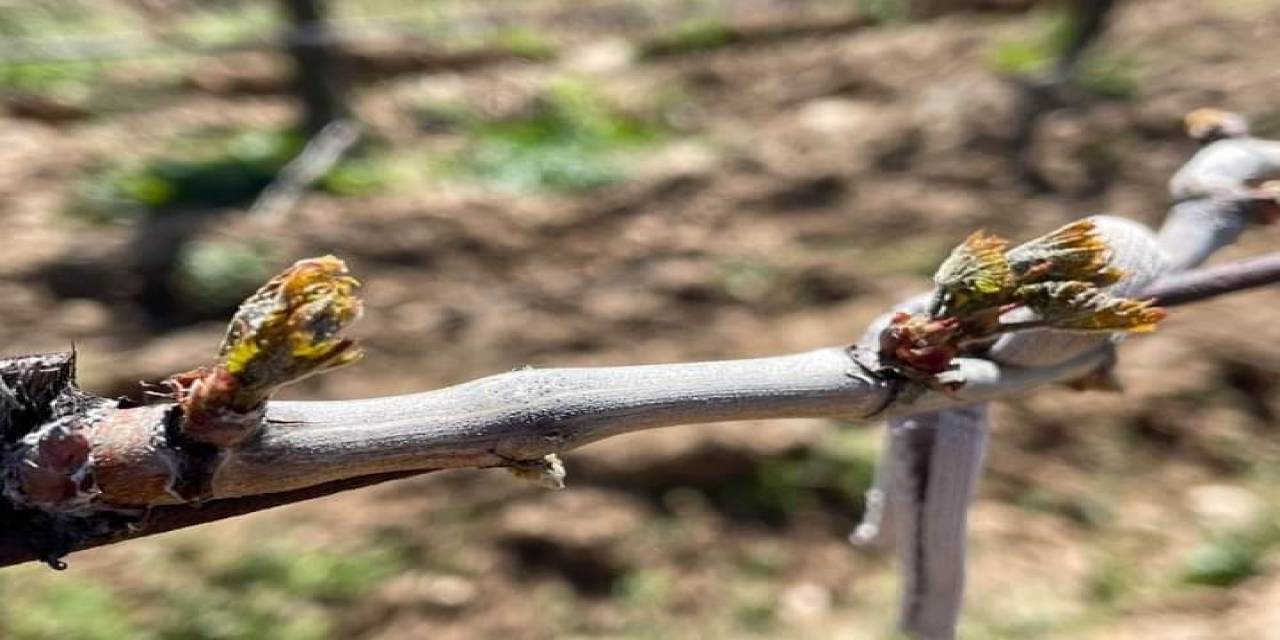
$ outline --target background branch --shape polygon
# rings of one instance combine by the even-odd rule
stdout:
[[[1280,282],[1280,251],[1255,258],[1238,261],[1185,273],[1159,281],[1145,292],[1163,306],[1177,306],[1192,303],[1225,294]]]
[[[341,119],[330,122],[310,139],[302,151],[281,170],[275,179],[258,197],[249,211],[249,216],[256,221],[280,224],[296,206],[313,184],[331,170],[360,138],[361,129],[359,124],[353,120]]]

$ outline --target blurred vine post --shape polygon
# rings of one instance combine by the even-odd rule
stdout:
[[[337,40],[327,21],[327,8],[324,0],[282,0],[283,9],[293,26],[287,31],[286,44],[294,63],[298,95],[303,108],[302,129],[308,135],[315,135],[331,122],[348,115],[349,111],[344,98],[342,80],[335,65]]]

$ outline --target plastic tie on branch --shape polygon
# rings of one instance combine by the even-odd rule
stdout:
[[[182,432],[187,438],[219,447],[234,446],[255,434],[260,424],[266,402],[279,388],[357,361],[363,354],[352,339],[341,337],[341,332],[360,317],[362,306],[354,291],[360,286],[343,261],[331,255],[301,260],[268,282],[242,304],[231,321],[220,349],[218,363],[172,376],[167,382],[182,412]]]

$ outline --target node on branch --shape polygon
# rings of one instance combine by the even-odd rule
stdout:
[[[121,534],[143,523],[149,506],[164,502],[197,502],[209,496],[214,472],[226,452],[253,438],[260,431],[267,401],[281,387],[355,361],[362,355],[352,340],[342,337],[341,332],[359,317],[361,306],[353,291],[359,286],[340,259],[329,256],[299,261],[248,298],[232,319],[216,363],[177,375],[165,382],[175,404],[158,405],[152,410],[121,411],[121,404],[85,393],[75,385],[75,352],[0,359],[0,508],[6,541],[18,540],[55,568],[64,566],[60,558],[86,540]]]

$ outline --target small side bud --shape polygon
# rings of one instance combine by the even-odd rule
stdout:
[[[1009,263],[1020,284],[1057,280],[1086,282],[1098,286],[1105,286],[1116,282],[1124,273],[1110,266],[1111,250],[1098,231],[1093,221],[1085,219],[1071,223],[1052,232],[1024,243],[1008,252]]]
[[[562,461],[556,454],[550,454],[537,460],[516,462],[507,468],[512,475],[534,483],[542,487],[555,490],[561,490],[565,488],[566,471]]]
[[[1188,136],[1195,140],[1207,143],[1226,138],[1234,138],[1245,137],[1249,135],[1248,121],[1240,114],[1216,108],[1199,108],[1188,113],[1184,118],[1183,124]]]
[[[1013,274],[1004,253],[1007,243],[1004,239],[979,231],[971,235],[946,258],[935,273],[934,280],[939,289],[938,312],[947,315],[955,315],[971,309],[995,306],[1001,304],[1014,287]]]
[[[89,429],[79,428],[70,424],[57,423],[37,434],[31,446],[25,450],[17,467],[17,477],[22,496],[27,504],[54,509],[68,509],[86,505],[91,501],[95,491],[92,485],[90,454],[92,448]]]

